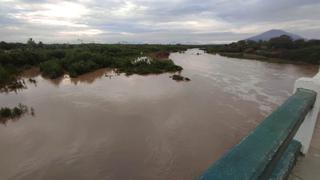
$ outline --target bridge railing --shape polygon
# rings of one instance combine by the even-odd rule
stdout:
[[[313,107],[308,113],[305,118],[294,139],[300,142],[301,142],[302,146],[301,152],[305,155],[308,151],[310,146],[310,144],[315,127],[317,120],[320,108],[320,97],[317,97]],[[302,78],[298,79],[295,83],[294,92],[298,90],[296,89],[302,88],[311,90],[315,92],[320,96],[320,72],[312,78]]]
[[[305,154],[308,150],[318,115],[320,106],[320,98],[316,98],[320,91],[320,72],[314,78],[301,78],[296,81],[293,95],[286,100],[282,105],[271,114],[246,137],[226,154],[209,168],[199,179],[204,180],[231,180],[279,179],[286,179],[295,162],[296,158],[300,151]]]

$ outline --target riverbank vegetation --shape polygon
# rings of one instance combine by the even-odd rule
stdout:
[[[50,78],[57,78],[66,73],[73,77],[102,68],[114,68],[118,73],[135,74],[155,74],[167,72],[174,72],[181,71],[182,67],[175,65],[173,61],[169,60],[168,57],[170,52],[182,51],[186,50],[189,46],[179,45],[149,45],[145,44],[137,45],[109,44],[44,44],[41,42],[37,43],[31,39],[26,43],[12,43],[0,42],[0,87],[5,88],[23,85],[17,81],[19,78],[19,73],[24,70],[35,66],[39,67],[43,76]],[[150,63],[142,62],[134,63],[135,59],[145,55],[151,59]]]
[[[67,72],[72,78],[101,68],[110,68],[114,69],[119,73],[126,73],[127,75],[136,74],[157,74],[167,72],[180,72],[182,68],[169,59],[170,52],[184,51],[189,48],[199,48],[203,49],[209,53],[218,53],[224,56],[236,58],[253,59],[281,63],[301,63],[320,64],[320,40],[293,40],[289,37],[284,35],[267,41],[257,41],[244,40],[229,44],[223,45],[158,45],[140,44],[138,45],[110,44],[44,44],[40,42],[37,43],[31,39],[26,43],[12,43],[0,42],[0,91],[21,88],[25,88],[24,82],[19,79],[19,74],[24,70],[34,67],[39,67],[43,76],[50,78],[58,78]],[[139,57],[149,57],[148,61],[135,62]]]
[[[258,41],[244,40],[229,44],[225,45],[208,45],[201,47],[209,53],[217,53],[224,56],[236,58],[251,59],[255,59],[264,61],[268,61],[280,63],[301,63],[316,64],[320,64],[320,40],[302,40],[304,39],[297,40],[293,40],[288,36],[284,35],[279,37],[273,38],[268,41]]]

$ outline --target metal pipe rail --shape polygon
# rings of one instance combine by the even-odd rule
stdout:
[[[319,112],[320,104],[319,98],[317,98],[317,94],[320,94],[320,73],[313,78],[302,78],[297,80],[295,86],[294,94],[289,98],[260,124],[252,132],[220,159],[211,166],[203,175],[198,178],[201,180],[240,180],[273,179],[282,179],[287,177],[288,173],[283,171],[289,171],[294,164],[296,152],[306,153],[309,147],[317,117]]]

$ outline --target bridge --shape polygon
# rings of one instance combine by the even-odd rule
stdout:
[[[296,80],[293,93],[286,101],[267,117],[247,136],[238,144],[234,147],[205,171],[198,179],[201,180],[276,180],[287,179],[296,162],[297,158],[300,154],[305,154],[308,152],[318,116],[320,107],[320,72],[312,78],[301,78]]]

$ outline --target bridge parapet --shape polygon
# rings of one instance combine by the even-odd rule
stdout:
[[[271,114],[246,137],[226,154],[209,168],[199,179],[202,180],[241,180],[272,179],[285,179],[295,162],[298,152],[306,153],[308,151],[313,132],[318,115],[320,106],[320,98],[316,98],[320,93],[320,73],[312,78],[301,78],[296,81],[293,95],[286,100],[280,107]]]
[[[301,151],[304,155],[305,154],[309,151],[310,144],[315,127],[319,112],[320,108],[320,98],[318,97],[317,97],[313,107],[308,113],[305,118],[305,119],[299,129],[294,139],[302,143],[302,147]],[[300,88],[308,89],[313,91],[320,95],[320,72],[312,78],[302,78],[298,79],[295,83],[294,92],[295,92]]]

